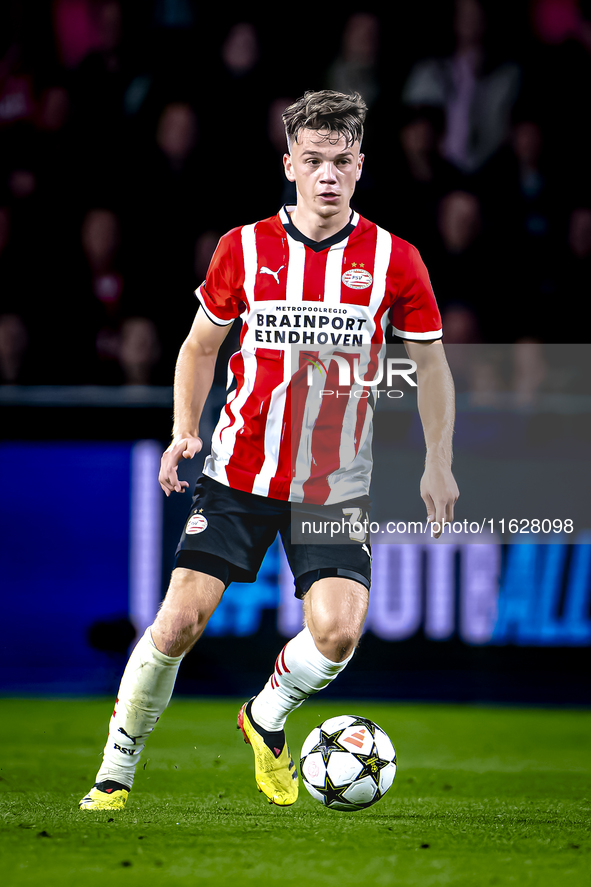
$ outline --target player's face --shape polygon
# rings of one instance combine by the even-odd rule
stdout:
[[[303,129],[298,134],[298,142],[292,142],[291,153],[284,155],[284,163],[285,173],[289,181],[295,182],[298,194],[298,206],[318,214],[325,218],[349,211],[349,203],[361,174],[364,157],[360,152],[359,141],[348,146],[344,136],[338,137],[336,133],[327,134],[313,130]]]

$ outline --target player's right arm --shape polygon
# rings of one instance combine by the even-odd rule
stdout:
[[[168,497],[172,491],[183,492],[190,485],[185,481],[180,481],[178,477],[178,465],[181,458],[190,459],[203,448],[199,434],[199,425],[202,412],[213,381],[216,361],[219,350],[231,327],[232,323],[221,326],[211,321],[204,310],[198,310],[189,334],[181,347],[177,361],[174,382],[174,411],[173,440],[162,456],[158,480],[162,489]]]

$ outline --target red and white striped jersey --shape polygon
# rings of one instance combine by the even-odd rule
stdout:
[[[320,243],[308,239],[291,224],[289,207],[285,207],[276,216],[231,230],[220,239],[204,282],[195,293],[211,322],[225,326],[242,317],[241,348],[229,359],[229,389],[236,379],[212,438],[211,454],[206,459],[203,473],[233,488],[272,498],[319,504],[334,504],[368,494],[371,475],[371,428],[373,411],[369,397],[325,397],[323,391],[338,391],[343,356],[351,365],[354,358],[370,380],[384,346],[388,323],[399,337],[417,341],[441,338],[441,319],[426,269],[416,248],[353,212],[346,228]]]

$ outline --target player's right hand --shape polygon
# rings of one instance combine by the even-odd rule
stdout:
[[[159,484],[167,497],[173,492],[183,493],[190,484],[186,481],[181,481],[178,477],[178,465],[181,458],[192,459],[202,448],[202,440],[198,437],[186,436],[184,437],[175,437],[170,445],[164,452],[161,459],[160,471],[158,477]]]

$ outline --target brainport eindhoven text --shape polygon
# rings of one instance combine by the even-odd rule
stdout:
[[[263,344],[289,344],[359,346],[363,345],[363,330],[368,318],[338,316],[347,312],[343,309],[331,308],[324,306],[306,307],[306,311],[319,313],[296,313],[292,314],[284,313],[279,316],[273,313],[257,313],[256,317],[255,342]],[[302,310],[302,306],[285,306],[285,310],[290,309],[294,311]],[[279,308],[275,305],[275,311],[279,312]]]

